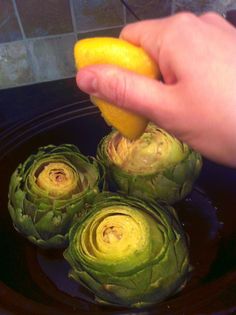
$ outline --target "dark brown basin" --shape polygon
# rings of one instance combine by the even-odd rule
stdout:
[[[75,103],[56,108],[28,120],[5,129],[0,136],[0,185],[1,189],[0,200],[0,314],[58,314],[151,314],[215,314],[236,314],[236,171],[228,168],[205,161],[202,173],[191,195],[182,202],[175,205],[178,211],[184,227],[189,234],[190,242],[191,259],[193,268],[191,278],[186,288],[179,294],[151,308],[142,310],[132,310],[103,307],[93,304],[93,297],[66,277],[69,266],[62,258],[62,253],[56,251],[50,252],[38,250],[14,231],[7,209],[7,198],[9,178],[17,165],[40,146],[51,144],[72,143],[78,146],[83,154],[94,155],[99,141],[110,130],[105,124],[96,109],[86,100],[81,103]]]

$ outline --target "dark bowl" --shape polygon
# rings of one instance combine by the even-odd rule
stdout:
[[[180,314],[236,314],[236,171],[210,162],[205,160],[202,172],[191,194],[183,201],[175,205],[185,230],[189,234],[191,262],[193,269],[190,280],[183,291],[165,301],[147,309],[137,310],[123,309],[99,306],[94,303],[91,295],[67,277],[69,267],[64,260],[60,251],[46,251],[40,250],[33,246],[14,230],[7,208],[7,199],[9,180],[12,173],[18,164],[23,161],[40,146],[51,144],[72,143],[78,146],[83,154],[95,155],[97,145],[101,138],[109,132],[110,128],[106,125],[95,107],[94,108],[87,100],[53,108],[45,113],[20,122],[14,122],[13,126],[3,129],[0,138],[0,185],[1,189],[0,200],[0,296],[0,314],[46,314],[105,314],[167,314],[171,315]]]

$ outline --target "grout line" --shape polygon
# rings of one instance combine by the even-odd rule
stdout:
[[[51,35],[42,36],[36,37],[32,37],[20,39],[12,41],[4,42],[0,43],[0,46],[13,43],[21,42],[25,40],[25,42],[27,42],[33,40],[38,40],[49,39],[65,37],[71,35],[75,35],[77,41],[77,33],[80,34],[84,34],[95,31],[99,31],[119,28],[123,28],[124,27],[123,23],[122,25],[120,25],[109,27],[99,28],[82,31],[75,33],[74,32],[57,34]]]
[[[12,0],[13,5],[16,17],[19,24],[20,30],[21,30],[23,39],[20,41],[24,44],[26,51],[27,57],[27,61],[30,67],[31,72],[32,70],[32,80],[33,78],[32,83],[36,78],[36,71],[35,66],[34,64],[32,55],[28,46],[28,43],[23,26],[21,22],[21,19],[18,10],[16,2],[16,0]]]
[[[34,40],[39,40],[50,39],[59,38],[63,37],[61,38],[68,36],[76,34],[73,32],[68,32],[70,33],[65,33],[50,35],[43,36],[33,37],[29,37],[28,39],[29,41]]]
[[[72,0],[69,0],[70,9],[72,21],[73,29],[74,33],[77,33],[76,21],[74,9],[73,2]]]
[[[12,41],[4,42],[0,43],[0,46],[13,43],[21,42],[25,40],[26,44],[29,41],[35,40],[51,39],[58,38],[62,38],[67,36],[74,35],[77,41],[77,33],[79,34],[83,34],[95,31],[99,31],[120,28],[124,27],[123,23],[122,25],[120,25],[109,27],[100,28],[92,29],[87,30],[75,33],[74,32],[57,34],[44,36],[35,37],[31,37],[23,39],[20,39]]]
[[[175,0],[172,0],[171,9],[171,15],[173,15],[174,14],[176,9],[176,5]]]
[[[13,7],[15,12],[16,17],[21,31],[23,39],[24,41],[26,38],[26,37],[23,26],[21,22],[20,16],[17,8],[16,1],[17,0],[12,0]]]
[[[85,30],[83,31],[79,31],[76,33],[80,34],[84,34],[96,31],[101,31],[106,30],[119,28],[123,28],[124,26],[124,24],[120,24],[122,25],[118,25],[109,27],[98,28]]]
[[[127,23],[127,13],[126,8],[122,2],[123,9],[123,13],[124,25],[128,24]]]
[[[46,80],[41,80],[35,79],[34,81],[30,81],[28,82],[15,85],[10,85],[2,88],[1,86],[0,88],[0,92],[4,90],[6,90],[12,88],[17,88],[17,87],[33,85],[43,83],[49,82],[58,81],[66,79],[71,79],[75,78],[75,77],[74,73],[73,75],[63,76],[59,78],[51,80],[45,79]]]
[[[75,41],[76,43],[77,39],[77,35],[76,20],[74,10],[73,2],[74,1],[70,0],[69,3],[71,15],[72,22],[73,28],[74,34],[73,32]]]

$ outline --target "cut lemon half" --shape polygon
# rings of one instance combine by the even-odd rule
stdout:
[[[148,54],[141,48],[121,39],[109,37],[97,37],[93,38],[82,39],[75,44],[74,51],[75,62],[77,70],[90,65],[103,64],[109,64],[118,66],[153,79],[160,77],[160,72],[158,67]],[[148,123],[147,119],[132,112],[125,110],[96,97],[92,96],[91,100],[100,110],[105,121],[119,131],[122,135],[131,140],[136,139],[144,132]]]

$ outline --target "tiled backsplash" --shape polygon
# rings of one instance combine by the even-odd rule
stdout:
[[[73,46],[77,39],[95,36],[118,36],[121,29],[126,23],[135,21],[134,16],[129,13],[121,1],[117,0],[0,0],[0,89],[71,77],[75,75],[73,55]],[[211,9],[224,13],[226,9],[236,7],[236,0],[227,1],[219,0],[212,1],[208,0],[158,0],[154,1],[136,0],[126,0],[126,2],[137,15],[141,19],[155,18],[167,16],[177,11],[186,10],[191,10],[199,13]]]

